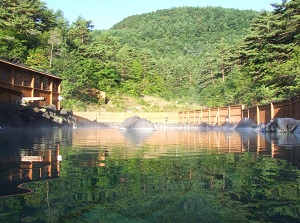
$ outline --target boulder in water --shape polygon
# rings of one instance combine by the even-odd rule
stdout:
[[[239,129],[254,129],[258,127],[256,123],[251,119],[247,118],[243,118],[239,123],[236,128]]]
[[[156,130],[154,124],[147,120],[138,116],[134,116],[127,119],[126,119],[121,123],[119,127],[120,129],[135,130],[148,130],[152,131]]]
[[[299,120],[295,120],[294,118],[278,118],[274,121],[276,121],[276,132],[292,132],[296,129],[300,122]]]
[[[201,130],[211,130],[214,128],[212,126],[204,122],[202,122],[198,125],[198,129]]]
[[[300,121],[292,118],[275,118],[277,119],[273,119],[269,122],[260,126],[260,130],[266,132],[298,132],[299,130],[298,128]]]

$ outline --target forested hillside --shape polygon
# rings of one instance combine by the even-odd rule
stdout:
[[[198,56],[210,47],[211,44],[214,44],[224,38],[231,43],[236,39],[239,39],[246,34],[254,17],[258,16],[257,12],[245,10],[243,11],[232,9],[226,9],[219,7],[207,7],[203,8],[187,7],[175,8],[165,10],[160,10],[146,14],[132,16],[125,19],[112,27],[113,33],[119,37],[122,44],[128,44],[138,48],[150,48],[156,58],[165,57],[177,58],[177,53],[192,56]]]
[[[257,12],[249,10],[226,9],[218,7],[185,7],[168,9],[140,15],[131,16],[118,23],[110,30],[93,30],[93,22],[80,17],[73,23],[70,23],[61,11],[55,12],[47,8],[46,4],[39,0],[23,0],[17,2],[13,0],[3,0],[0,4],[0,57],[12,61],[25,64],[31,67],[52,73],[63,78],[63,87],[64,105],[70,108],[74,105],[103,104],[90,94],[91,89],[105,91],[110,101],[120,104],[114,110],[127,110],[124,97],[134,98],[142,105],[148,105],[143,96],[153,96],[171,101],[197,103],[201,106],[222,106],[236,104],[252,105],[273,100],[281,100],[300,92],[299,48],[300,0],[290,0],[274,6],[274,12]]]
[[[132,16],[125,19],[112,28],[112,35],[117,36],[122,44],[127,45],[137,50],[141,51],[146,48],[151,56],[154,65],[150,72],[151,76],[156,75],[163,77],[163,81],[170,90],[161,96],[183,98],[182,100],[195,101],[205,106],[217,106],[238,103],[229,98],[225,98],[221,88],[224,84],[225,78],[231,70],[232,64],[237,54],[237,50],[240,45],[243,38],[248,34],[251,23],[260,13],[249,10],[243,10],[227,9],[219,7],[204,7],[206,8],[185,7],[168,9],[166,10],[160,10],[147,14]]]

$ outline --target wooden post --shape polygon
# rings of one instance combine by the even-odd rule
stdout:
[[[14,82],[15,68],[13,67],[11,67],[10,79],[11,89],[14,89],[14,84],[15,80]]]
[[[219,124],[219,109],[218,107],[217,111],[214,122],[214,125]]]
[[[220,123],[220,108],[218,108],[217,115],[217,125],[221,124]]]
[[[29,164],[28,172],[28,176],[31,181],[33,178],[33,174],[32,161],[30,165]]]
[[[14,89],[15,75],[15,69],[13,66],[11,70],[10,79],[11,89],[15,90]],[[10,102],[13,103],[13,98],[11,94],[10,97]]]
[[[50,95],[49,98],[50,96],[49,100],[50,100],[49,104],[54,104],[53,101],[53,78],[49,78],[50,82],[49,88],[50,92]]]
[[[203,118],[203,110],[201,108],[200,119],[200,123],[199,124],[202,122]]]
[[[231,108],[232,107],[228,106],[228,119],[229,123],[231,119]]]
[[[57,87],[58,93],[59,96],[61,92],[61,82],[59,82]],[[57,104],[57,110],[60,110],[61,104],[61,103],[58,99]]]
[[[271,115],[271,119],[274,119],[275,114],[274,113],[274,105],[271,101],[270,105]]]
[[[241,119],[244,118],[244,112],[243,114],[244,106],[245,105],[241,105]]]
[[[30,74],[31,80],[31,85],[30,83],[31,89],[31,95],[28,97],[34,97],[34,84],[35,78],[33,73]],[[26,94],[25,96],[27,96]]]
[[[259,112],[260,111],[259,106],[256,106],[257,120],[257,125],[261,124],[260,123],[260,118],[259,115],[260,117]]]

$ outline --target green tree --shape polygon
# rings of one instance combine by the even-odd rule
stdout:
[[[74,47],[78,49],[79,47],[89,43],[90,41],[89,35],[93,28],[92,21],[88,20],[85,20],[83,17],[79,16],[75,22],[71,24],[71,26],[68,32],[68,39],[70,43],[71,47],[73,45]]]
[[[20,1],[8,0],[3,0],[0,4],[0,54],[4,57],[11,60],[17,60],[23,62],[25,61],[28,54],[28,50],[33,49],[39,46],[40,42],[39,38],[42,33],[48,30],[55,25],[55,21],[54,16],[52,11],[46,8],[45,3],[39,0],[24,0]]]
[[[35,49],[29,50],[27,58],[25,64],[26,65],[33,68],[40,70],[42,70],[47,71],[49,67],[49,61],[47,55],[48,54],[46,50],[41,48],[37,48]]]
[[[243,65],[243,72],[251,78],[253,83],[253,91],[257,93],[254,102],[263,102],[267,100],[281,100],[290,97],[295,91],[299,74],[297,69],[291,69],[291,64],[295,64],[295,57],[297,58],[298,45],[299,27],[295,24],[299,24],[299,1],[295,0],[290,1],[283,1],[282,4],[274,4],[275,10],[271,13],[263,12],[254,22],[251,29],[251,34],[245,38],[245,45],[242,49],[241,54],[241,58]]]

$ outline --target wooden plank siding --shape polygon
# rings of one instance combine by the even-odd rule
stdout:
[[[227,120],[232,123],[238,123],[241,119],[243,115],[242,112],[243,105],[237,105],[235,106],[230,106],[215,108],[211,108],[192,111],[187,111],[179,112],[179,118],[178,122],[184,124],[199,124],[202,122],[213,125],[220,125],[226,122],[226,120]]]
[[[16,103],[17,98],[24,97],[44,97],[47,99],[44,101],[34,101],[32,105],[39,106],[43,106],[53,104],[59,109],[60,107],[60,103],[58,99],[61,89],[61,83],[62,79],[56,76],[38,71],[24,66],[6,61],[0,59],[0,103]]]
[[[127,118],[137,115],[143,118],[145,118],[155,123],[169,123],[192,124],[198,125],[202,122],[212,125],[221,125],[227,121],[228,119],[229,123],[238,124],[242,118],[250,118],[257,124],[266,123],[275,118],[292,118],[300,120],[300,94],[299,94],[289,100],[274,102],[267,104],[254,106],[245,109],[243,105],[238,105],[215,108],[210,108],[198,110],[174,112],[134,113],[108,113],[86,112],[74,112],[75,115],[86,118],[88,120],[102,122],[121,122]]]
[[[264,123],[265,120],[270,120],[271,118],[271,106],[269,105],[263,105],[259,107],[258,111],[259,115],[258,114],[259,122],[260,123]]]
[[[258,124],[266,123],[275,118],[293,118],[297,120],[300,120],[300,94],[293,97],[288,100],[279,101],[270,103],[268,104],[260,105],[244,109],[242,110],[243,117],[247,117],[253,120]]]
[[[175,112],[138,112],[134,113],[124,112],[72,112],[78,121],[85,121],[110,122],[114,122],[119,123],[130,117],[135,116],[135,115],[148,120],[154,123],[168,123],[173,124],[177,123],[186,124],[193,124],[197,125],[203,122],[214,125],[219,125],[223,124],[228,117],[230,123],[237,123],[241,120],[242,116],[242,105],[236,105],[238,106],[225,107],[209,109]]]

